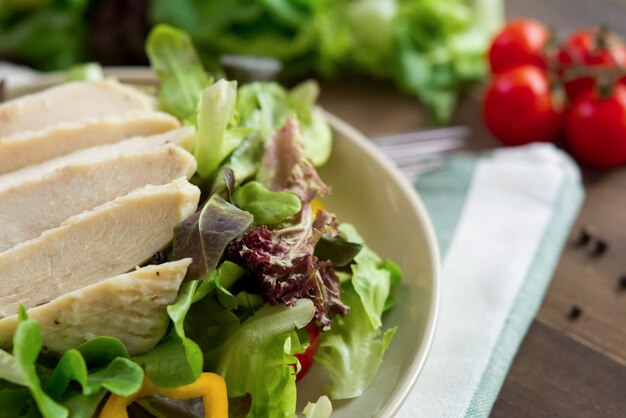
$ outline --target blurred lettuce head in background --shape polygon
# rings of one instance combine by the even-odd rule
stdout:
[[[3,0],[0,5],[0,59],[26,64],[42,70],[60,70],[80,62],[97,61],[105,65],[135,65],[148,64],[143,45],[150,28],[158,23],[167,23],[189,32],[205,66],[212,70],[219,70],[220,56],[236,54],[274,57],[283,63],[282,80],[292,80],[315,74],[325,77],[366,76],[393,80],[398,87],[415,96],[429,109],[435,123],[448,122],[460,94],[483,77],[486,71],[484,55],[492,35],[502,22],[502,0],[180,0]]]

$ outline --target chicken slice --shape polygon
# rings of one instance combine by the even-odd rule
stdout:
[[[174,117],[162,112],[142,111],[119,116],[110,116],[69,123],[63,123],[34,131],[19,132],[6,137],[0,137],[0,175],[31,165],[36,164],[85,148],[116,142],[136,136],[147,136],[162,133],[179,127],[180,123]]]
[[[84,211],[89,210],[146,185],[159,185],[168,183],[181,177],[191,178],[196,169],[196,162],[193,156],[178,146],[171,144],[166,144],[155,147],[149,142],[143,141],[144,149],[133,149],[135,139],[110,146],[93,148],[89,150],[94,158],[76,159],[75,162],[42,175],[32,175],[0,188],[0,253],[20,243],[36,238],[46,231],[59,226],[67,219]]]
[[[26,181],[38,179],[54,171],[72,164],[80,163],[84,164],[102,160],[105,156],[120,155],[118,154],[144,151],[153,148],[169,143],[177,144],[187,136],[193,134],[193,128],[189,127],[185,127],[155,135],[143,137],[137,137],[128,139],[115,144],[110,144],[84,149],[46,161],[40,164],[28,166],[12,172],[0,175],[0,191]]]
[[[46,304],[28,310],[29,318],[39,320],[41,328],[43,345],[48,351],[60,354],[97,336],[111,336],[120,339],[125,345],[131,355],[138,355],[151,350],[166,332],[168,318],[166,306],[174,302],[191,260],[190,258],[158,265],[150,265],[125,274],[119,275],[59,297]],[[0,348],[11,348],[12,339],[18,323],[17,314],[0,320]]]
[[[195,212],[200,196],[200,190],[183,178],[164,185],[143,187],[96,208],[68,219],[61,226],[47,231],[37,238],[18,245],[0,254],[0,287],[3,291],[0,297],[0,317],[16,314],[19,303],[29,309],[48,302],[62,295],[128,271],[144,262],[170,242],[173,236],[174,227]],[[67,203],[71,205],[72,201],[69,197]]]
[[[113,80],[102,80],[100,81],[86,81],[66,83],[45,90],[37,93],[27,95],[0,104],[0,138],[20,132],[40,130],[50,126],[65,122],[77,122],[105,116],[124,115],[134,111],[147,111],[155,108],[155,102],[153,98],[130,87],[121,84]]]

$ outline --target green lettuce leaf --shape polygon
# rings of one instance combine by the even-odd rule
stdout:
[[[244,139],[238,148],[233,151],[223,164],[221,168],[227,168],[232,170],[235,180],[235,186],[239,185],[250,178],[258,171],[263,154],[263,142],[261,137],[257,135],[251,135]],[[225,184],[223,176],[218,176],[211,189],[211,194],[218,193],[225,189]]]
[[[303,411],[305,418],[329,418],[332,413],[332,406],[331,402],[328,397],[322,396],[314,403],[308,402]]]
[[[305,156],[317,166],[323,165],[329,159],[332,146],[332,132],[323,112],[316,104],[319,91],[318,85],[313,81],[307,81],[288,91],[278,84],[269,82],[257,82],[246,84],[239,89],[237,109],[242,125],[255,128],[265,143],[276,130],[283,127],[288,118],[296,116],[299,122],[302,131],[298,138],[304,148]]]
[[[24,388],[7,388],[3,389],[0,389],[0,418],[40,418],[41,415],[33,398],[28,389]]]
[[[185,325],[189,337],[193,339],[201,348],[204,358],[204,369],[210,371],[216,371],[219,358],[219,352],[221,347],[224,343],[240,325],[240,320],[237,315],[227,308],[214,297],[207,296],[193,304],[190,309],[185,321]]]
[[[228,126],[234,115],[237,97],[237,84],[233,81],[218,80],[217,82],[202,91],[198,116],[198,125],[197,140],[195,148],[195,157],[198,163],[198,175],[202,178],[208,178],[216,172],[224,158],[237,148],[249,131],[245,130],[227,131]]]
[[[339,230],[346,237],[349,242],[357,243],[363,245],[362,250],[354,258],[355,263],[351,265],[352,275],[352,285],[359,296],[362,302],[365,311],[371,323],[373,328],[377,329],[382,326],[382,315],[384,311],[386,302],[390,294],[391,288],[391,278],[390,273],[387,269],[382,268],[383,262],[375,252],[365,245],[363,239],[352,225],[344,223],[340,225]]]
[[[28,319],[25,309],[20,305],[19,316],[19,322],[13,340],[13,351],[12,356],[5,352],[0,350],[1,355],[0,360],[3,366],[0,370],[0,378],[21,386],[27,387],[43,418],[64,418],[68,416],[67,409],[52,399],[49,395],[44,392],[40,379],[37,373],[35,365],[42,346],[42,340],[39,321]],[[5,402],[11,402],[16,401],[13,395],[7,392]],[[4,409],[4,405],[0,403],[0,409]]]
[[[314,306],[310,300],[303,299],[298,301],[294,306],[290,307],[284,305],[264,306],[238,328],[224,343],[220,349],[217,371],[226,380],[229,396],[241,396],[249,392],[252,396],[252,407],[249,417],[282,417],[295,413],[296,399],[295,371],[294,365],[298,364],[294,354],[305,350],[293,329],[305,327],[314,316]]]
[[[14,339],[14,356],[0,350],[0,378],[17,385],[29,387],[30,392],[20,389],[7,388],[0,391],[0,410],[23,411],[20,416],[32,416],[57,417],[91,417],[106,393],[111,392],[124,396],[128,396],[140,389],[143,379],[143,370],[135,363],[130,360],[126,349],[120,341],[111,337],[98,337],[83,344],[77,349],[72,349],[65,352],[51,373],[42,367],[34,365],[41,347],[41,339],[38,321],[27,319],[25,312],[21,311],[19,324]],[[78,383],[82,389],[80,392],[70,387],[71,380]],[[33,403],[37,406],[32,408]]]
[[[88,22],[85,18],[85,13],[90,3],[86,0],[60,1],[14,1],[1,1],[0,14],[0,55],[7,59],[47,71],[63,70],[74,64],[86,61],[87,57]]]
[[[351,224],[341,224],[338,229],[349,242],[361,244],[363,248],[353,259],[351,279],[342,283],[342,302],[351,308],[345,317],[337,317],[332,323],[330,331],[322,334],[316,359],[326,367],[332,379],[332,385],[326,388],[333,399],[344,399],[358,397],[371,385],[377,373],[385,352],[396,330],[395,328],[382,332],[382,314],[393,305],[392,291],[401,279],[401,273],[395,264],[389,261],[382,261],[376,253],[364,244],[363,239]]]
[[[218,301],[226,308],[230,310],[237,308],[238,304],[234,295],[229,290],[236,281],[244,275],[245,270],[236,264],[226,260],[213,274],[216,288]]]
[[[381,329],[373,327],[360,297],[350,282],[346,282],[342,287],[342,301],[351,308],[345,317],[336,317],[331,326],[331,330],[321,335],[319,348],[315,360],[323,364],[328,371],[332,380],[332,385],[324,387],[332,399],[347,399],[361,396],[373,381],[383,360],[383,356],[397,328],[390,329],[381,335]]]
[[[204,69],[191,40],[187,33],[167,25],[162,24],[155,27],[150,33],[146,41],[146,51],[150,61],[152,69],[156,72],[161,82],[159,101],[162,108],[183,120],[193,122],[195,119],[201,92],[211,81]]]
[[[69,392],[67,399],[64,403],[64,406],[68,409],[70,418],[93,418],[100,404],[101,404],[108,392],[103,389],[93,394],[86,396],[79,392],[73,391]]]
[[[300,200],[295,194],[288,192],[273,192],[269,190],[261,183],[256,181],[252,181],[236,189],[234,195],[235,203],[242,209],[252,214],[256,223],[262,225],[275,225],[300,212],[301,208],[301,204]]]
[[[102,66],[98,63],[92,62],[73,66],[64,72],[64,82],[77,81],[98,81],[104,79],[104,75]]]
[[[72,349],[65,352],[54,369],[52,375],[46,385],[47,391],[53,398],[60,400],[72,380],[82,386],[82,395],[89,396],[97,394],[104,389],[121,396],[129,396],[140,389],[144,376],[143,370],[131,360],[128,352],[121,341],[112,337],[100,336],[83,343],[76,349]]]
[[[347,241],[346,239],[340,236],[333,237],[331,236],[323,236],[317,244],[315,248],[315,256],[321,261],[330,260],[334,267],[344,267],[351,263],[360,252],[363,247],[361,244]]]
[[[198,345],[191,339],[186,336],[184,326],[184,320],[190,307],[194,301],[195,293],[199,285],[199,281],[190,281],[182,285],[176,301],[166,308],[173,325],[167,337],[163,340],[151,351],[134,359],[139,364],[143,367],[146,374],[155,385],[164,388],[173,388],[194,382],[201,375],[203,364],[203,355]]]

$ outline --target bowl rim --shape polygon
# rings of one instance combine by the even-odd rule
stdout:
[[[392,417],[396,415],[405,401],[420,375],[432,347],[439,315],[440,305],[440,272],[441,268],[439,247],[431,220],[421,199],[410,182],[388,158],[378,151],[374,144],[362,133],[354,127],[338,117],[329,112],[324,112],[332,128],[353,144],[361,148],[387,172],[399,187],[409,202],[417,217],[421,220],[432,266],[432,299],[426,321],[423,340],[421,344],[414,346],[410,352],[411,363],[397,384],[396,388],[382,405],[380,410],[383,417]],[[146,67],[104,67],[105,76],[118,78],[128,83],[151,84],[156,80],[156,76],[150,68]],[[12,97],[43,89],[63,81],[63,72],[53,72],[42,74],[30,81],[14,85],[7,85],[8,96]]]
[[[421,199],[406,176],[385,156],[375,146],[367,137],[351,125],[331,113],[326,112],[326,116],[334,130],[340,133],[348,140],[365,150],[370,157],[377,161],[391,176],[409,200],[418,217],[422,221],[432,265],[432,301],[428,315],[422,344],[414,347],[411,353],[413,360],[404,374],[405,378],[399,382],[397,387],[381,408],[384,417],[392,417],[396,415],[408,397],[420,374],[428,357],[434,338],[439,315],[440,301],[440,259],[439,248],[433,226],[427,211]]]

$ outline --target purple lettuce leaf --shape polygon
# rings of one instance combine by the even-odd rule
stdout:
[[[270,304],[284,303],[291,306],[299,299],[305,298],[313,301],[316,310],[315,317],[323,326],[328,326],[335,315],[345,315],[349,309],[340,301],[340,291],[339,280],[330,262],[318,260],[314,255],[314,247],[324,233],[337,234],[337,225],[335,216],[323,210],[318,212],[314,222],[308,205],[300,215],[299,222],[281,229],[271,230],[265,225],[246,232],[240,240],[231,244],[228,251],[228,259],[244,267],[248,272],[248,280],[253,281],[252,285],[259,290],[263,299]]]
[[[304,151],[298,138],[300,134],[300,127],[296,119],[289,118],[282,129],[276,132],[266,143],[261,166],[257,174],[257,179],[272,191],[290,191],[296,194],[301,200],[303,204],[311,202],[317,195],[322,196],[330,194],[330,188],[322,181],[313,165],[304,155]]]
[[[188,257],[194,259],[187,271],[186,279],[190,280],[201,279],[207,276],[214,271],[229,243],[241,235],[253,223],[253,217],[250,213],[240,210],[217,195],[213,195],[202,209],[176,227],[173,240],[172,259],[176,260]]]

